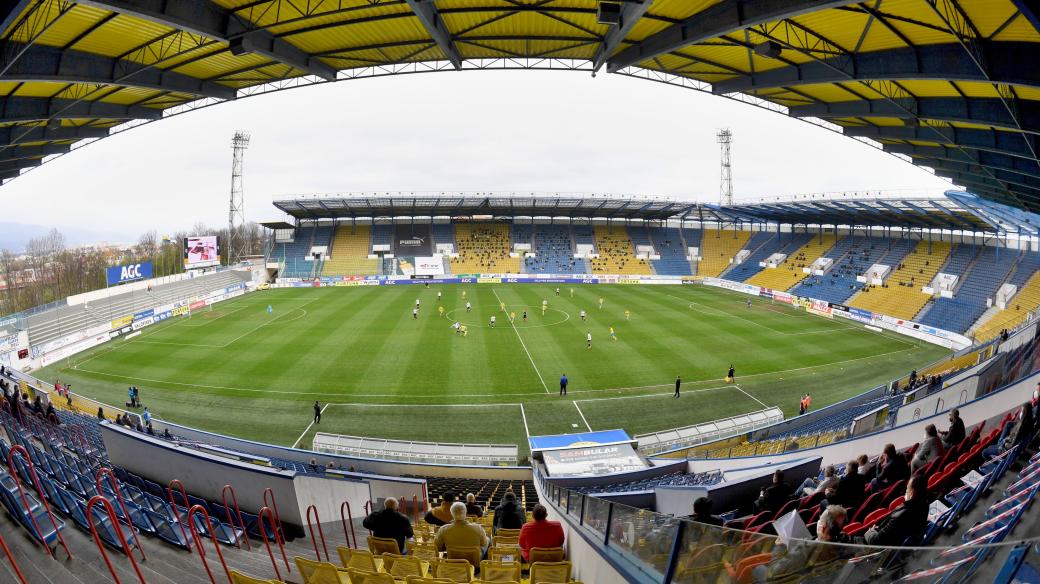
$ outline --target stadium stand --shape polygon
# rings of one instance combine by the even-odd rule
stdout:
[[[374,246],[380,245],[383,246],[391,246],[390,249],[392,249],[394,228],[392,225],[384,224],[376,224],[371,227],[371,245],[373,246],[372,250],[375,250]]]
[[[891,240],[883,238],[865,237],[847,237],[836,244],[825,256],[834,259],[835,265],[822,276],[813,276],[804,280],[791,291],[794,293],[830,302],[843,303],[864,286],[857,281],[857,277],[865,273],[874,263],[897,262],[888,265],[896,265],[910,248],[907,240]]]
[[[1006,280],[1021,255],[1018,251],[984,245],[978,252],[974,262],[967,267],[958,285],[954,290],[954,298],[937,298],[921,319],[921,323],[942,328],[956,332],[965,332],[980,318],[987,308],[987,300],[991,298]],[[958,248],[976,248],[962,245]]]
[[[426,480],[430,506],[438,504],[444,494],[449,493],[455,495],[456,499],[464,501],[467,494],[472,492],[476,497],[477,503],[487,510],[493,510],[501,501],[505,493],[510,489],[514,492],[520,505],[529,513],[538,502],[537,494],[532,480],[515,481],[487,479],[433,477],[434,476],[404,475],[408,478],[420,478]]]
[[[603,225],[594,225],[593,232],[596,253],[600,256],[590,260],[592,273],[639,275],[651,275],[651,269],[647,260],[635,258],[635,248],[624,227],[611,228]]]
[[[913,319],[929,300],[930,295],[923,293],[921,288],[929,285],[945,263],[950,252],[950,244],[946,242],[935,242],[921,241],[897,264],[888,264],[889,255],[881,262],[892,266],[892,271],[882,286],[869,285],[847,302],[851,306],[903,319]],[[896,250],[893,255],[899,255]]]
[[[569,274],[576,273],[588,273],[589,269],[587,260],[573,258],[574,253],[570,231],[567,226],[555,225],[537,225],[534,230],[533,239],[533,247],[536,257],[524,259],[524,272],[531,273]]]
[[[697,248],[700,255],[703,256],[702,237],[703,234],[701,229],[697,229],[686,227],[681,227],[680,232],[685,248]],[[699,261],[691,261],[691,269],[694,275],[698,274],[698,267]]]
[[[776,250],[776,234],[768,231],[753,231],[749,239],[742,249],[749,252],[745,259],[739,263],[732,263],[719,277],[734,281],[742,281],[748,276],[761,269],[757,263]]]
[[[455,226],[456,250],[459,256],[451,259],[452,273],[521,273],[520,259],[509,257],[512,250],[510,238],[510,226],[506,224],[490,224],[460,223]]]
[[[454,230],[452,224],[438,223],[434,223],[432,226],[431,233],[435,246],[439,244],[449,244],[454,247],[455,243]]]
[[[731,261],[739,251],[746,248],[751,235],[749,231],[733,230],[704,229],[702,232],[700,253],[702,258],[697,264],[697,275],[712,277],[718,277],[729,267]]]
[[[533,250],[533,243],[534,225],[527,223],[512,223],[510,231],[511,233],[511,242],[513,245],[520,244],[526,244],[531,245]]]
[[[975,338],[980,341],[985,341],[996,337],[1005,329],[1011,329],[1019,325],[1033,312],[1040,308],[1040,273],[1034,270],[1032,276],[1023,284],[1015,295],[1010,300],[1006,308],[997,312],[977,329],[975,333]]]
[[[656,251],[660,255],[660,259],[651,261],[655,274],[666,275],[680,276],[693,274],[691,263],[687,257],[687,249],[684,243],[680,229],[671,227],[650,228],[649,233]]]
[[[754,248],[754,236],[749,244],[749,249],[753,249],[752,253],[740,264],[731,268],[722,276],[727,279],[738,281],[745,281],[763,271],[775,270],[779,268],[765,268],[759,265],[775,253],[781,253],[788,255],[801,248],[812,238],[812,234],[780,234],[772,233],[762,244]]]
[[[373,275],[378,274],[378,260],[368,258],[371,244],[371,228],[366,225],[340,225],[336,230],[329,258],[324,262],[323,275]]]
[[[295,230],[295,238],[293,242],[275,243],[270,256],[271,261],[284,263],[284,268],[280,273],[281,277],[308,278],[314,275],[314,262],[308,258],[318,227],[314,225],[308,229],[300,228]]]
[[[809,275],[802,270],[811,266],[813,262],[835,245],[837,238],[832,234],[814,234],[802,247],[790,253],[780,265],[772,269],[764,269],[747,280],[750,284],[777,290],[788,290],[799,283]]]

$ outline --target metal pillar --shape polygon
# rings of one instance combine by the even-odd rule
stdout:
[[[233,158],[230,197],[228,223],[228,241],[226,245],[227,264],[231,265],[240,261],[244,254],[244,236],[239,232],[245,228],[244,209],[243,172],[244,152],[248,147],[251,134],[247,132],[239,131],[234,134],[232,142],[233,152]]]
[[[724,206],[729,206],[733,204],[732,174],[731,171],[731,154],[732,132],[727,128],[723,128],[716,133],[717,141],[720,145],[721,151],[721,172],[720,195],[720,204]]]

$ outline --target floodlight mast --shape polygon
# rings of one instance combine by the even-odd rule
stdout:
[[[721,151],[721,171],[720,194],[720,204],[724,206],[728,206],[733,204],[733,194],[731,164],[731,153],[732,133],[729,128],[723,128],[718,131],[716,135]]]
[[[232,142],[233,158],[230,197],[228,223],[228,240],[226,245],[228,266],[240,261],[245,254],[243,248],[245,236],[244,201],[243,174],[244,152],[248,147],[250,139],[250,132],[239,131],[234,134]]]

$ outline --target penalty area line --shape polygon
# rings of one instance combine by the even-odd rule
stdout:
[[[734,384],[734,386],[742,393],[749,398],[755,401],[760,404],[764,408],[769,408],[769,406],[765,403],[760,400],[747,392],[741,388],[739,384]]]
[[[293,443],[292,448],[296,448],[297,446],[314,425],[313,419],[312,421],[303,432],[295,442]],[[329,407],[330,403],[326,403],[320,410],[320,414],[324,414],[325,410]]]
[[[582,420],[585,424],[587,428],[590,432],[593,431],[582,411],[578,405],[576,400],[572,400],[572,403],[578,412]]]

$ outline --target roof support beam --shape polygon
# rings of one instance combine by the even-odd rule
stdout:
[[[236,55],[255,53],[330,81],[335,80],[337,72],[334,68],[265,30],[208,0],[82,0],[78,3],[114,12],[130,15],[166,26],[189,31],[202,36],[229,43],[231,52]]]
[[[5,32],[18,18],[34,0],[5,0],[0,3],[0,33]]]
[[[1011,0],[1021,13],[1033,26],[1040,33],[1040,0]]]
[[[634,26],[648,10],[654,0],[642,0],[623,3],[620,17],[620,21],[618,25],[611,26],[595,53],[593,59],[593,71],[594,75],[605,64],[607,60],[617,49],[627,36]]]
[[[1040,103],[1021,100],[1016,104],[1020,120],[1013,120],[1002,100],[993,98],[955,98],[933,97],[929,98],[914,98],[916,113],[911,113],[887,100],[867,100],[811,104],[791,107],[788,112],[794,117],[816,117],[824,119],[851,117],[893,117],[903,119],[925,119],[987,125],[1016,132],[1020,123],[1024,131],[1036,133],[1040,132]],[[941,129],[929,127],[930,132]]]
[[[194,78],[171,71],[166,71],[131,61],[114,59],[94,54],[39,45],[24,48],[21,58],[10,66],[0,81],[38,81],[76,83],[97,83],[194,94],[219,99],[234,99],[236,92],[234,88]]]
[[[1033,159],[1032,150],[1036,140],[1032,135],[1017,132],[949,127],[937,127],[925,128],[918,126],[847,126],[842,129],[845,136],[864,137],[876,140],[900,140],[937,142],[976,150],[993,152],[1013,156]]]
[[[1040,178],[1040,165],[1035,161],[987,152],[980,152],[974,157],[961,150],[940,146],[925,146],[906,144],[886,144],[882,146],[885,152],[902,154],[916,158],[932,158],[982,166],[997,170],[1013,172],[1033,177]]]
[[[4,150],[0,150],[0,161],[16,160],[37,157],[41,157],[58,154],[63,154],[71,151],[71,145],[63,144],[47,144],[36,146],[23,146],[11,147]]]
[[[460,70],[462,66],[462,58],[446,26],[435,5],[433,0],[405,0],[428,33],[456,70]]]
[[[0,122],[26,122],[53,119],[146,119],[153,120],[162,118],[162,110],[138,106],[130,106],[94,101],[82,101],[26,97],[0,98]],[[14,129],[16,138],[20,139],[19,129]]]
[[[109,133],[108,128],[102,128],[83,126],[76,127],[72,126],[51,127],[45,126],[38,126],[31,128],[8,126],[0,128],[0,144],[9,144],[18,136],[23,142],[43,142],[88,139],[108,137]]]
[[[919,165],[931,167],[937,171],[943,170],[955,172],[965,176],[971,175],[981,179],[987,178],[990,173],[999,181],[1017,187],[1022,187],[1035,190],[1040,194],[1040,178],[1033,178],[1006,171],[989,169],[989,172],[979,166],[970,164],[945,160],[924,158],[918,159]]]
[[[1035,58],[1035,43],[1013,42],[989,42],[980,44],[990,68],[988,77],[959,43],[928,45],[912,48],[902,48],[855,54],[799,64],[742,76],[713,84],[713,93],[724,94],[812,84],[848,81],[848,76],[837,71],[847,67],[855,78],[863,80],[938,79],[952,81],[975,81],[1040,86],[1040,69],[1016,66],[1026,59]]]
[[[642,42],[624,49],[607,62],[608,72],[614,73],[624,68],[681,48],[758,25],[811,12],[817,12],[854,3],[847,0],[723,0],[649,37]]]

